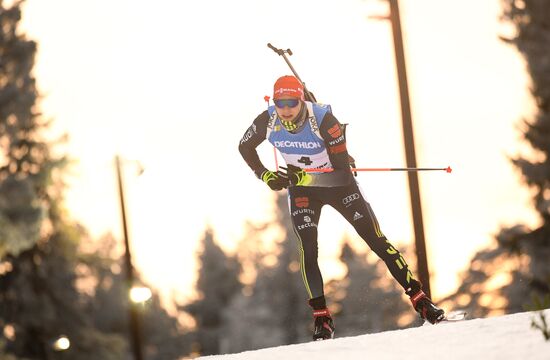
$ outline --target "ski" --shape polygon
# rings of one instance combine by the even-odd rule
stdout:
[[[443,318],[434,324],[430,323],[429,321],[425,320],[422,326],[428,326],[437,325],[441,324],[454,322],[463,321],[467,319],[467,312],[462,310],[455,310],[445,314]]]
[[[446,321],[450,322],[466,320],[467,314],[467,312],[462,310],[455,310],[457,311],[452,311],[447,314],[446,315],[442,321]]]

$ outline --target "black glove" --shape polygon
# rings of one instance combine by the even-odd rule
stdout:
[[[298,186],[306,186],[311,183],[313,177],[304,170],[299,167],[295,166],[291,164],[288,164],[287,167],[288,168],[282,167],[281,168],[287,171],[286,175],[291,185]]]
[[[289,183],[289,180],[283,174],[274,172],[269,170],[265,170],[262,174],[261,177],[262,181],[268,185],[272,190],[277,191],[281,190],[288,187]]]

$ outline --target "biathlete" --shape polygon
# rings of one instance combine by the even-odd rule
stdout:
[[[423,292],[421,283],[415,279],[403,256],[385,237],[370,205],[363,194],[351,171],[343,127],[327,107],[304,100],[304,86],[295,76],[282,76],[274,83],[273,105],[257,116],[240,141],[239,150],[245,161],[255,174],[273,190],[277,191],[287,188],[292,224],[299,242],[302,275],[314,319],[314,340],[333,339],[335,326],[324,297],[323,280],[318,264],[317,226],[323,205],[331,205],[348,221],[367,244],[384,262],[392,275],[410,298],[412,305],[422,318],[434,324],[444,319],[444,311],[433,304],[430,298]],[[262,163],[255,148],[266,139],[278,149],[287,164],[286,172],[268,170]],[[334,170],[326,172],[307,172],[303,169],[330,169]]]

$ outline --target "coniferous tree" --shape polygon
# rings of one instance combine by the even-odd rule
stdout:
[[[63,207],[63,189],[62,177],[66,160],[52,156],[52,144],[45,141],[42,135],[47,126],[37,109],[38,95],[32,71],[37,45],[18,31],[18,25],[21,18],[20,1],[9,7],[0,2],[0,359],[122,359],[128,354],[127,315],[127,295],[120,275],[113,274],[112,266],[121,260],[112,259],[108,253],[82,254],[81,245],[87,235],[82,227],[68,221]],[[178,358],[188,353],[187,344],[177,333],[176,318],[168,317],[155,296],[143,314],[147,320],[144,330],[149,339],[148,359]],[[63,334],[70,340],[70,348],[63,352],[56,352],[52,345]],[[164,338],[157,339],[147,331]]]
[[[120,335],[126,339],[129,338],[129,325],[128,321],[129,313],[129,303],[123,257],[115,251],[117,241],[110,235],[106,235],[98,241],[89,239],[85,252],[83,249],[81,256],[82,260],[79,265],[80,281],[86,285],[86,291],[91,293],[84,307],[85,311],[93,320],[95,327],[102,332]],[[191,331],[179,324],[177,318],[172,316],[163,308],[158,294],[153,290],[152,298],[139,306],[138,310],[141,326],[143,354],[147,360],[179,359],[190,354],[191,350]],[[145,285],[138,272],[135,276],[136,284]]]
[[[302,280],[298,258],[298,244],[290,222],[286,193],[276,194],[274,220],[254,227],[250,225],[242,243],[241,260],[246,270],[246,274],[254,274],[253,279],[248,281],[243,291],[235,296],[225,312],[225,352],[235,352],[309,341],[311,337],[312,329],[312,319],[311,310],[307,304],[307,295]],[[264,247],[261,240],[267,237],[273,246]],[[275,237],[268,237],[275,232]]]
[[[550,2],[542,0],[533,0],[522,2],[507,0],[503,0],[505,21],[511,22],[516,27],[517,35],[509,41],[516,46],[527,61],[527,69],[531,79],[531,91],[537,107],[537,111],[533,118],[525,121],[524,137],[534,150],[534,155],[530,157],[519,157],[513,160],[514,165],[520,170],[526,183],[535,191],[534,199],[534,205],[542,221],[541,227],[531,230],[521,225],[506,229],[497,237],[500,245],[517,254],[527,254],[531,260],[525,272],[529,275],[529,286],[532,291],[540,293],[550,293],[550,265],[548,261],[550,257]]]
[[[36,108],[38,95],[32,71],[37,44],[18,32],[18,25],[21,18],[20,2],[15,2],[10,8],[0,2],[0,239],[0,304],[0,334],[5,345],[3,351],[21,358],[36,359],[55,358],[62,355],[52,350],[52,342],[62,335],[67,335],[72,345],[63,355],[81,359],[117,359],[123,355],[124,343],[117,337],[97,331],[79,307],[81,296],[74,286],[76,278],[74,270],[77,258],[78,231],[63,220],[60,175],[65,159],[52,157],[49,145],[41,135],[46,126]]]
[[[207,229],[202,240],[202,251],[199,256],[199,262],[200,266],[196,289],[199,294],[199,299],[187,305],[180,307],[180,309],[187,312],[194,317],[197,325],[194,338],[198,352],[202,355],[220,354],[222,335],[223,311],[228,305],[232,297],[240,290],[241,286],[239,279],[240,265],[236,258],[226,255],[214,240],[214,235],[212,229]]]
[[[334,314],[334,319],[337,326],[339,336],[349,336],[395,329],[409,326],[414,323],[417,317],[410,304],[403,299],[403,291],[389,275],[385,265],[381,262],[369,262],[366,253],[360,254],[355,252],[347,240],[343,245],[340,258],[347,268],[347,273],[343,279],[331,282],[329,295],[336,300],[338,305]]]
[[[307,297],[302,278],[300,274],[299,247],[297,238],[293,230],[289,212],[288,199],[285,193],[278,193],[276,200],[276,222],[282,229],[281,237],[278,243],[278,252],[277,261],[268,283],[268,287],[272,295],[272,312],[277,315],[273,320],[284,330],[284,344],[291,344],[309,340],[310,336],[308,328],[312,323],[311,310],[307,304]]]
[[[268,279],[272,277],[273,267],[274,249],[265,249],[263,236],[272,228],[266,224],[254,225],[247,223],[247,230],[238,248],[239,259],[243,267],[243,289],[233,297],[228,307],[224,310],[223,335],[221,353],[233,353],[275,346],[279,345],[284,343],[285,333],[279,326],[274,326],[271,302],[271,293],[278,290],[270,287],[270,283]]]
[[[503,246],[494,246],[477,252],[471,260],[467,270],[462,274],[459,287],[454,293],[438,302],[442,306],[447,309],[466,310],[470,319],[520,311],[527,300],[526,295],[529,294],[528,281],[523,272],[526,258],[516,258],[507,251]]]
[[[65,158],[52,156],[51,148],[55,145],[44,140],[42,133],[49,127],[37,110],[38,95],[32,71],[37,45],[18,31],[18,25],[21,18],[20,2],[16,2],[10,7],[0,0],[0,358],[5,360],[20,359],[121,359],[128,356],[128,295],[120,269],[121,259],[110,254],[115,242],[101,241],[92,253],[82,252],[82,246],[93,242],[82,227],[69,221],[63,206],[63,189],[62,176],[66,162]],[[161,306],[159,296],[155,295],[146,305],[142,314],[144,321],[143,332],[147,340],[146,359],[177,359],[189,353],[190,341],[173,316],[169,316]],[[52,345],[63,334],[70,340],[69,350],[57,352]]]
[[[40,240],[40,230],[48,208],[48,186],[50,182],[52,169],[58,164],[50,155],[48,145],[39,138],[39,132],[45,126],[41,122],[35,108],[35,103],[38,97],[34,79],[31,74],[36,50],[36,43],[19,34],[17,29],[21,16],[21,12],[18,3],[7,9],[0,0],[0,148],[0,258],[7,254],[16,255],[33,247]]]
[[[475,255],[458,291],[447,299],[451,306],[467,308],[474,316],[483,316],[502,313],[523,311],[530,300],[529,295],[541,297],[550,295],[550,213],[550,3],[545,0],[531,0],[527,1],[501,0],[503,7],[503,21],[514,26],[517,33],[511,38],[501,38],[508,43],[515,46],[526,59],[527,70],[531,79],[530,89],[536,105],[536,113],[529,119],[523,120],[523,136],[533,150],[531,155],[520,155],[511,161],[521,173],[525,182],[534,192],[534,206],[541,219],[541,225],[535,230],[521,224],[502,229],[496,237],[496,244],[491,248],[480,251]]]

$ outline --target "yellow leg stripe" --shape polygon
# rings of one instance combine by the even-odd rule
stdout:
[[[407,271],[407,275],[406,279],[407,283],[410,283],[411,280],[414,279],[412,272],[409,270]]]
[[[396,259],[395,261],[399,268],[399,269],[403,269],[404,266],[402,265],[400,259]]]
[[[313,298],[311,290],[309,286],[305,269],[305,258],[303,244],[302,240],[295,227],[293,226],[293,230],[298,240],[300,256],[300,268],[303,281],[304,284],[307,292],[310,299]],[[289,213],[293,213],[292,212],[290,204],[290,195],[288,195],[288,199],[287,197],[288,203]]]
[[[298,239],[299,244],[300,260],[300,267],[303,281],[307,292],[310,299],[314,297],[313,296],[311,290],[309,286],[305,269],[305,258],[302,240],[300,236],[296,230],[294,228],[294,231]]]
[[[375,231],[378,237],[380,238],[384,237],[384,235],[381,231],[379,224],[374,214],[369,205],[367,205],[367,208],[369,212]]]

